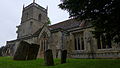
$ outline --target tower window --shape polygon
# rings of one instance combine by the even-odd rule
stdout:
[[[28,19],[28,13],[26,13],[26,19]]]
[[[41,16],[43,15],[39,14],[38,19],[38,21],[41,21]]]
[[[30,22],[30,26],[32,26],[33,22]]]
[[[33,22],[30,22],[29,29],[31,34],[32,31],[32,28]]]

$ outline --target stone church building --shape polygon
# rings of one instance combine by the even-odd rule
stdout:
[[[48,19],[47,12],[47,8],[43,8],[43,7],[34,2],[29,5],[25,7],[23,7],[21,22],[19,26],[17,26],[17,32],[16,30],[17,35],[17,39],[15,40],[7,41],[6,47],[8,47],[5,52],[4,55],[5,56],[13,56],[18,46],[19,42],[24,40],[25,41],[31,44],[32,43],[40,45],[40,46],[37,58],[42,58],[44,55],[44,51],[48,49],[52,49],[53,54],[54,58],[60,58],[61,54],[61,50],[65,50],[64,49],[68,51],[68,55],[66,55],[70,58],[120,58],[120,49],[119,45],[113,43],[111,44],[101,44],[104,43],[100,40],[97,41],[93,36],[94,35],[90,32],[93,30],[94,30],[89,23],[82,21],[76,21],[75,19],[71,19],[61,22],[58,23],[53,25],[48,25]]]

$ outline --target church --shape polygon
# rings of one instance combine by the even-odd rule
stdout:
[[[48,22],[49,19],[47,15],[47,8],[44,8],[38,4],[34,2],[27,6],[23,7],[22,14],[21,22],[19,26],[17,26],[17,32],[16,30],[17,35],[17,39],[9,41],[7,41],[6,46],[7,48],[5,52],[4,50],[4,56],[14,56],[14,54],[17,48],[20,41],[25,41],[29,43],[29,44],[33,44],[32,43],[40,45],[39,51],[37,57],[38,58],[43,58],[44,56],[44,51],[46,51],[48,49],[52,49],[54,59],[55,58],[60,58],[61,56],[61,50],[67,50],[68,54],[67,53],[68,58],[120,58],[120,47],[119,45],[114,43],[110,44],[101,44],[104,42],[100,40],[96,40],[91,32],[92,31],[94,30],[92,26],[87,22],[83,21],[78,21],[74,19],[71,19],[63,21],[53,25],[49,25]]]

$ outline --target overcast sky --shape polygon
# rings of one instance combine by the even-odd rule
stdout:
[[[0,46],[5,46],[6,42],[7,41],[16,39],[17,35],[16,34],[16,26],[20,24],[21,20],[21,19],[23,4],[26,6],[34,1],[32,0],[1,0],[0,5]],[[40,5],[45,8],[46,8],[47,4],[48,6],[48,16],[50,19],[53,25],[54,24],[68,19],[69,15],[66,11],[61,10],[58,6],[58,5],[60,2],[60,0],[36,0],[36,3]]]

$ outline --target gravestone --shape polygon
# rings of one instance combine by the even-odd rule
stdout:
[[[62,50],[61,53],[61,64],[66,63],[67,55],[67,50]]]
[[[54,66],[54,63],[52,51],[53,50],[49,49],[45,51],[45,56],[44,57],[45,61],[45,65],[48,66]]]
[[[16,60],[33,60],[37,58],[38,51],[39,49],[39,45],[35,44],[30,44],[24,41],[21,41],[18,46],[17,51],[16,51],[13,59]]]
[[[32,60],[37,58],[37,56],[39,49],[39,45],[35,44],[31,44],[29,48],[27,60]]]
[[[24,41],[21,41],[18,46],[17,50],[16,51],[13,59],[16,60],[26,60],[29,49],[30,44]]]

